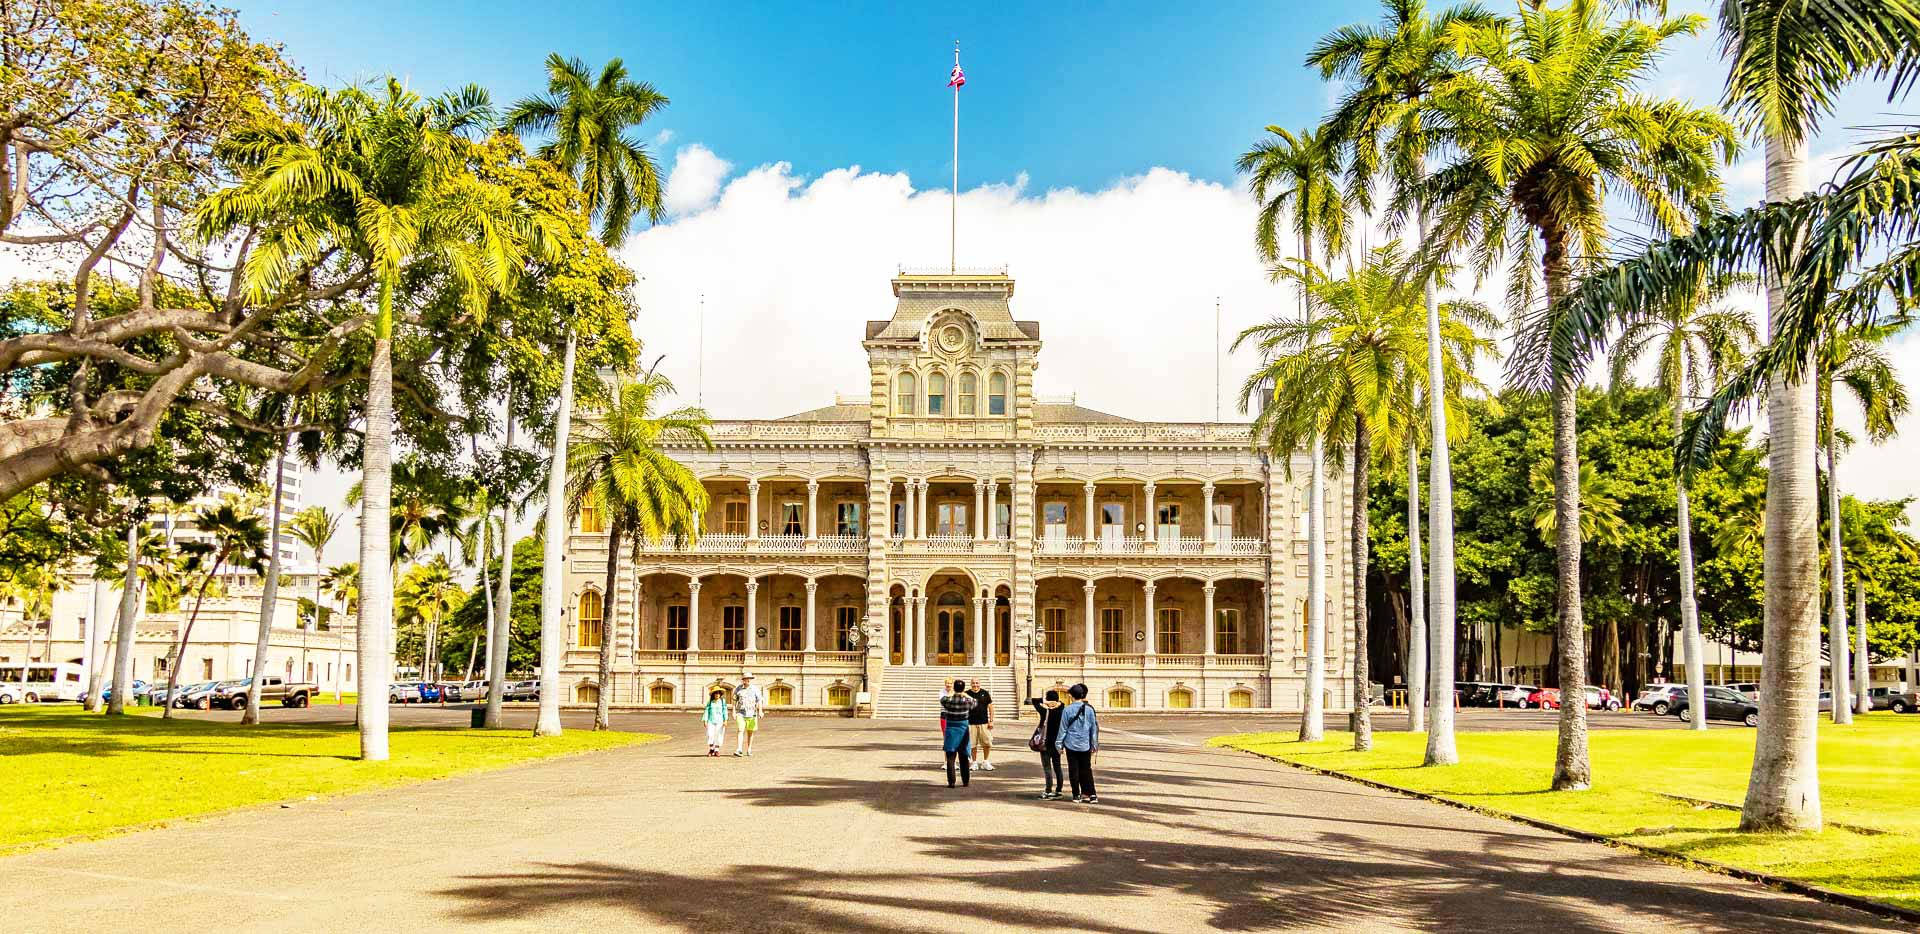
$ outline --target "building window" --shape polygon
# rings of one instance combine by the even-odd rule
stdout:
[[[654,684],[649,691],[649,702],[658,705],[666,705],[674,703],[674,689],[672,685],[666,684]]]
[[[1234,534],[1234,504],[1215,502],[1213,508],[1214,540],[1219,541],[1226,541],[1232,538]]]
[[[584,684],[576,687],[576,702],[582,704],[597,703],[599,698],[599,690],[596,685]]]
[[[596,591],[589,590],[582,593],[578,600],[577,617],[578,627],[576,639],[578,648],[599,648],[602,644],[604,631],[603,618],[603,603],[601,595]]]
[[[1099,652],[1109,654],[1124,653],[1126,649],[1124,638],[1124,609],[1117,607],[1101,608],[1099,623]]]
[[[845,685],[836,684],[828,687],[826,694],[827,705],[843,707],[853,705],[853,693],[851,688]]]
[[[1042,612],[1042,646],[1041,651],[1049,653],[1066,653],[1066,620],[1067,612],[1064,606],[1045,607]]]
[[[778,608],[778,625],[777,634],[779,651],[803,651],[803,619],[801,606],[785,605]]]
[[[962,503],[939,503],[937,507],[937,517],[936,534],[943,536],[963,537],[969,535],[968,506]]]
[[[1310,619],[1307,600],[1296,600],[1296,610],[1297,614],[1295,648],[1295,655],[1304,655],[1307,649],[1309,623]]]
[[[897,501],[893,503],[892,516],[892,527],[891,536],[896,539],[901,539],[905,537],[906,505],[904,501]]]
[[[595,503],[590,500],[582,504],[579,516],[579,532],[586,534],[591,534],[604,532],[604,526],[601,518],[601,514]]]
[[[889,659],[892,664],[904,664],[906,650],[905,639],[905,611],[903,605],[897,602],[890,608],[890,642]]]
[[[748,502],[741,500],[731,500],[724,503],[722,507],[722,533],[732,535],[746,535],[748,531]]]
[[[977,396],[977,379],[972,373],[963,373],[959,378],[956,403],[958,415],[971,416],[976,414]]]
[[[836,511],[836,534],[840,536],[859,536],[864,534],[860,526],[860,503],[851,501],[837,503]]]
[[[988,415],[1006,415],[1007,377],[1000,373],[993,373],[989,380]]]
[[[855,606],[843,606],[836,609],[835,637],[835,651],[846,652],[856,651],[857,629],[860,616],[860,608]]]
[[[1220,654],[1237,654],[1241,645],[1240,632],[1240,611],[1236,608],[1216,608],[1216,652]]]
[[[689,629],[688,622],[689,608],[685,605],[671,605],[666,608],[666,649],[673,651],[687,651],[689,642]]]
[[[1133,706],[1133,693],[1129,688],[1117,687],[1107,691],[1107,707],[1112,708],[1129,708]]]
[[[898,376],[895,415],[915,415],[917,392],[917,384],[914,375],[909,372],[903,372]]]
[[[1194,696],[1192,691],[1185,688],[1175,688],[1167,694],[1167,706],[1171,709],[1188,709],[1193,707]]]
[[[1011,538],[1011,522],[1012,508],[1010,503],[1001,502],[995,504],[995,534],[998,539],[1007,540]]]
[[[1251,691],[1242,689],[1229,692],[1227,696],[1227,707],[1235,709],[1251,709],[1253,705],[1253,695]]]
[[[1162,503],[1157,506],[1156,512],[1157,538],[1162,541],[1175,541],[1181,536],[1180,521],[1181,512],[1179,503]]]
[[[1175,654],[1179,652],[1180,638],[1181,610],[1177,606],[1157,609],[1157,631],[1156,638],[1157,644],[1156,651],[1167,654]]]
[[[209,658],[202,658],[202,667],[203,671],[202,676],[203,680],[213,680],[213,659]]]
[[[1100,531],[1103,544],[1118,547],[1127,534],[1126,505],[1119,502],[1110,502],[1100,505]]]
[[[1063,500],[1043,503],[1043,524],[1045,540],[1055,543],[1064,543],[1066,538],[1067,516],[1068,512],[1067,505]]]
[[[945,414],[946,382],[945,376],[939,372],[929,375],[927,415],[936,416]]]
[[[804,534],[802,522],[802,514],[803,504],[799,502],[787,502],[782,504],[782,521],[781,534],[785,536],[800,536]]]
[[[767,695],[767,702],[769,706],[791,706],[793,702],[793,688],[789,685],[776,683],[768,688]]]
[[[746,633],[745,607],[740,605],[730,605],[722,607],[722,651],[745,651]]]

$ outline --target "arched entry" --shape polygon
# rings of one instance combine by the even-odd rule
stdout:
[[[932,635],[934,639],[933,663],[943,665],[964,665],[968,663],[967,628],[969,616],[965,597],[958,593],[950,591],[937,596],[932,615],[934,622]]]

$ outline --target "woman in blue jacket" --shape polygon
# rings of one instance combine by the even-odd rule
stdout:
[[[1097,715],[1086,699],[1089,690],[1083,682],[1070,687],[1068,691],[1071,701],[1060,713],[1059,744],[1064,751],[1068,762],[1068,773],[1074,801],[1089,804],[1098,803],[1092,768],[1092,757],[1099,747],[1099,732]]]

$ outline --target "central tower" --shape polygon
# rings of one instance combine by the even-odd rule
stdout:
[[[874,439],[921,440],[973,439],[992,440],[1027,440],[1033,437],[1034,411],[1032,381],[1040,346],[1038,321],[1014,320],[1010,306],[1015,281],[1002,271],[990,273],[901,274],[890,281],[897,303],[892,319],[868,322],[865,342],[870,368],[870,432]]]

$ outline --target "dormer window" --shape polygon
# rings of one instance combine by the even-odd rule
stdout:
[[[977,398],[977,378],[971,373],[963,373],[959,378],[957,398],[957,414],[964,416],[972,416],[976,414]]]
[[[946,377],[938,372],[929,376],[927,414],[932,417],[946,414],[945,410],[946,388]]]
[[[914,375],[909,372],[904,372],[899,375],[897,382],[896,415],[915,415],[916,407],[917,387]]]
[[[1001,373],[993,373],[989,381],[988,414],[997,416],[1006,414],[1007,377]]]

